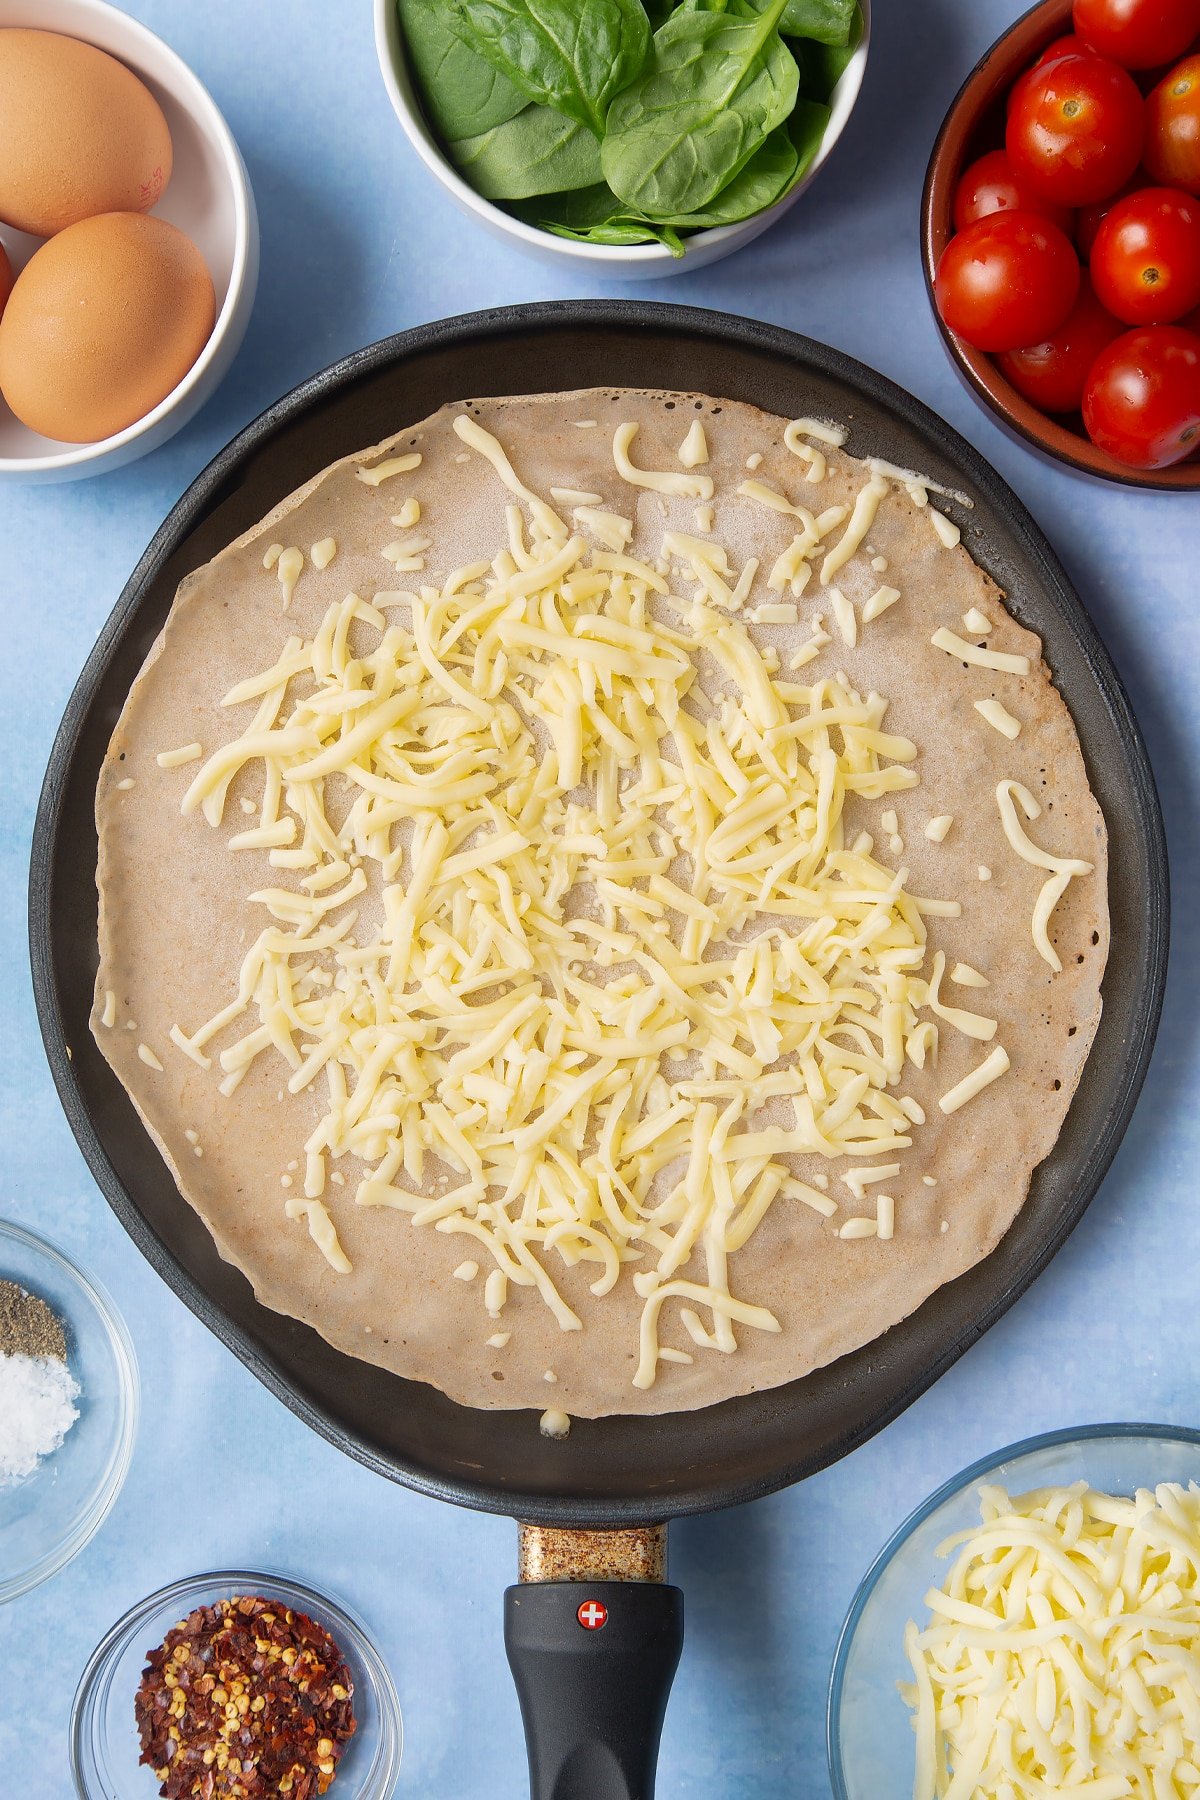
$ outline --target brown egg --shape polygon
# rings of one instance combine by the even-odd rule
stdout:
[[[0,244],[0,315],[2,315],[14,283],[14,277],[10,261],[2,244]]]
[[[198,249],[181,231],[160,218],[133,213],[109,213],[70,226],[40,248],[19,275],[0,323],[0,390],[14,413],[30,428],[56,440],[87,443],[112,435],[143,417],[178,384],[196,360],[212,332],[215,312],[214,285]]]
[[[121,62],[79,39],[36,29],[4,28],[0,30],[0,221],[37,236],[50,236],[84,218],[113,211],[145,211],[158,199],[171,177],[172,143],[163,111],[145,84]]]

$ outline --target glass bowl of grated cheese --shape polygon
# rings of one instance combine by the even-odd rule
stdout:
[[[826,1731],[834,1800],[925,1800],[969,1793],[971,1800],[1061,1791],[1111,1800],[1144,1792],[1200,1793],[1200,1432],[1171,1426],[1104,1424],[1057,1432],[1020,1442],[966,1469],[932,1494],[886,1543],[859,1586],[840,1636],[831,1679]],[[1166,1768],[1185,1784],[1160,1790],[1152,1771]]]
[[[0,1601],[10,1601],[62,1569],[91,1539],[111,1510],[128,1472],[136,1429],[139,1392],[136,1359],[128,1332],[107,1294],[54,1245],[14,1222],[0,1222],[0,1359]]]

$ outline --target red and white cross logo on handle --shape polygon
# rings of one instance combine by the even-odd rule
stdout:
[[[607,1623],[608,1615],[607,1607],[602,1603],[594,1600],[590,1600],[581,1604],[577,1610],[577,1617],[581,1626],[588,1631],[600,1630]]]

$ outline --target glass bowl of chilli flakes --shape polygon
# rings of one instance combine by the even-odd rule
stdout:
[[[229,1570],[185,1578],[150,1595],[119,1619],[92,1653],[76,1693],[70,1728],[70,1753],[76,1793],[83,1800],[151,1800],[157,1792],[195,1794],[216,1800],[243,1792],[254,1800],[329,1793],[337,1800],[390,1800],[398,1778],[402,1749],[402,1724],[398,1698],[386,1665],[362,1622],[342,1604],[274,1571]],[[173,1757],[169,1781],[162,1781],[163,1722],[173,1703],[181,1737],[195,1754]],[[297,1668],[297,1659],[315,1672],[303,1699],[290,1708],[282,1671]],[[295,1756],[281,1755],[280,1718],[295,1724]],[[220,1713],[244,1701],[243,1716],[221,1739]],[[214,1693],[201,1669],[202,1660],[228,1683]],[[275,1721],[272,1734],[254,1731],[255,1715]],[[247,1663],[246,1676],[229,1679],[231,1662]],[[273,1736],[275,1762],[262,1738]],[[267,1612],[250,1604],[255,1598],[269,1603]],[[316,1729],[303,1730],[311,1711]],[[158,1770],[142,1760],[145,1747]]]

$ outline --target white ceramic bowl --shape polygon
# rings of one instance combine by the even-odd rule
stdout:
[[[622,280],[654,278],[691,271],[723,258],[757,238],[788,211],[815,180],[845,128],[861,89],[869,49],[871,22],[870,0],[860,0],[865,25],[861,41],[831,96],[831,116],[821,147],[801,182],[782,200],[738,224],[700,231],[685,240],[686,254],[680,259],[658,244],[618,247],[570,241],[524,223],[478,195],[449,163],[423,116],[408,67],[395,0],[374,0],[376,48],[384,82],[398,119],[420,160],[463,211],[497,236],[517,244],[546,261],[571,264],[578,270]]]
[[[259,255],[258,221],[248,176],[237,145],[211,96],[182,60],[147,28],[103,0],[0,0],[0,27],[26,27],[55,31],[87,41],[121,60],[143,80],[162,106],[174,144],[173,178],[154,212],[179,227],[197,244],[210,270],[216,292],[217,314],[213,332],[200,357],[177,387],[142,419],[113,436],[87,445],[64,444],[44,437],[21,424],[0,400],[0,479],[60,481],[98,473],[134,460],[167,440],[188,421],[222,381],[245,335],[257,284]],[[28,261],[41,241],[1,226],[0,237],[16,271]]]

